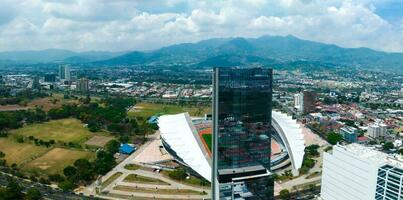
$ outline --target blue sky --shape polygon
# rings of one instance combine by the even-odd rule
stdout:
[[[97,50],[119,51],[128,50],[150,50],[172,44],[187,42],[194,42],[205,39],[217,37],[258,37],[264,35],[287,35],[291,34],[303,39],[335,44],[344,47],[367,47],[379,50],[395,52],[403,52],[403,0],[397,0],[171,0],[167,1],[159,0],[0,0],[0,51],[27,50],[36,50],[50,48],[60,48],[78,51]]]

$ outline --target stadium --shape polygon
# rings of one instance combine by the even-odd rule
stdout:
[[[211,182],[211,161],[212,121],[204,118],[191,118],[188,113],[179,113],[181,114],[159,116],[158,125],[160,129],[162,146],[177,162],[189,170],[193,174]],[[273,134],[271,140],[271,147],[272,151],[270,156],[271,158],[271,170],[274,171],[290,166],[294,175],[297,175],[303,161],[305,144],[303,134],[299,124],[290,116],[273,110],[272,115]]]

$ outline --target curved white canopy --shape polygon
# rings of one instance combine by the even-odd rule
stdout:
[[[198,132],[194,133],[195,129],[191,123],[191,119],[187,113],[180,113],[182,114],[170,115],[164,115],[159,117],[158,121],[158,125],[163,139],[176,153],[187,165],[208,181],[211,181],[211,168],[209,162],[204,154],[200,145],[200,141],[196,138]]]
[[[292,117],[280,112],[274,111],[272,113],[272,124],[275,129],[279,134],[285,145],[289,155],[293,169],[297,170],[301,168],[303,160],[304,154],[305,145],[304,136],[302,130],[300,126]]]

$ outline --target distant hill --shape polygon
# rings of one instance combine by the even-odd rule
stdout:
[[[26,63],[30,64],[37,63],[49,63],[53,62],[72,63],[76,63],[91,62],[108,59],[125,54],[126,52],[113,52],[95,51],[81,52],[79,53],[67,50],[59,49],[45,49],[47,50],[33,51],[16,51],[0,52],[0,63]]]
[[[354,67],[375,70],[403,71],[403,53],[390,53],[377,51],[367,48],[343,48],[335,45],[303,40],[297,38],[293,36],[264,36],[257,38],[234,38],[214,39],[206,40],[195,43],[187,43],[169,46],[150,52],[133,52],[107,60],[96,62],[99,64],[116,65],[125,64],[182,64],[191,66],[210,67],[214,66],[243,65],[257,64],[282,66],[288,63],[301,65],[301,63],[309,63],[322,64],[325,66],[337,66]]]
[[[202,68],[206,67],[221,66],[266,65],[264,66],[279,67],[306,68],[313,69],[318,68],[341,67],[376,70],[385,70],[393,72],[403,72],[403,53],[390,53],[378,51],[367,48],[343,48],[335,45],[303,40],[290,35],[288,36],[264,36],[257,38],[218,38],[206,40],[195,43],[186,43],[173,45],[165,47],[149,52],[134,51],[130,52],[104,52],[96,51],[79,53],[66,50],[52,49],[37,51],[0,52],[0,64],[31,63],[84,63],[90,65],[102,65],[106,66],[123,65],[142,65],[153,64],[162,66],[167,65]]]

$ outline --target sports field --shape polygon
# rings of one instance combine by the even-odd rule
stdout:
[[[69,165],[71,165],[78,159],[82,158],[91,159],[95,157],[95,153],[91,152],[75,150],[71,150],[62,148],[54,148],[46,153],[40,157],[30,162],[23,167],[22,169],[30,172],[34,171],[38,171],[41,173],[49,174],[62,173],[64,168]]]
[[[207,146],[209,151],[211,152],[212,150],[212,134],[202,134],[202,138],[204,142]]]
[[[33,136],[36,138],[41,139],[45,141],[56,140],[54,141],[67,142],[65,143],[71,142],[80,144],[84,143],[91,138],[96,134],[91,132],[77,119],[70,118],[66,119],[54,120],[47,122],[39,124],[35,124],[29,125],[19,129],[14,130],[10,132],[13,135],[21,135],[26,137]],[[104,134],[102,133],[96,133],[99,134]]]
[[[146,119],[154,115],[159,114],[176,114],[184,112],[189,112],[190,116],[202,116],[207,113],[211,113],[211,108],[207,106],[189,106],[171,105],[167,104],[149,103],[139,103],[130,110],[128,114],[129,116],[138,117],[142,117]]]
[[[28,161],[32,160],[42,155],[48,151],[48,149],[47,148],[33,145],[24,143],[18,143],[8,138],[0,138],[0,151],[6,154],[5,160],[6,159],[8,165],[15,163],[18,165],[23,164]]]

